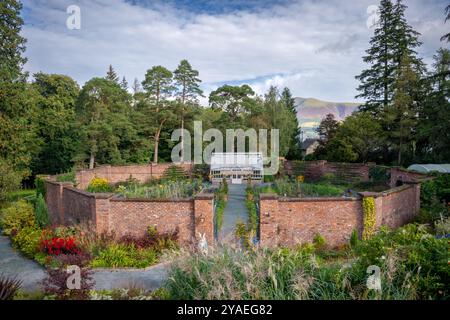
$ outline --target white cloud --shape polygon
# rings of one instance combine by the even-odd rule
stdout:
[[[188,59],[199,71],[206,93],[223,83],[247,81],[261,94],[272,84],[290,87],[294,95],[330,100],[351,101],[355,98],[357,82],[353,77],[363,69],[362,57],[372,33],[366,26],[368,6],[377,2],[372,0],[354,1],[297,1],[285,6],[280,5],[267,10],[243,11],[224,14],[197,14],[164,6],[157,9],[145,8],[131,5],[119,0],[83,0],[39,1],[25,0],[24,4],[26,11],[24,34],[28,41],[26,54],[30,60],[26,67],[31,72],[65,73],[73,77],[82,84],[94,76],[103,76],[109,64],[113,65],[121,76],[125,74],[130,84],[135,77],[142,80],[146,70],[159,63],[173,70],[181,59]],[[424,0],[409,1],[408,18],[423,35],[424,45],[420,51],[429,63],[432,54],[440,46],[439,38],[445,31],[443,20],[443,9],[446,4],[430,4]],[[65,23],[67,18],[66,7],[76,3],[81,9],[81,30],[66,30]]]

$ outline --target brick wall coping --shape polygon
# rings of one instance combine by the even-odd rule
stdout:
[[[295,197],[280,197],[279,200],[281,202],[326,202],[347,201],[356,201],[360,200],[360,199],[353,197],[307,197],[303,198]]]
[[[393,188],[380,192],[363,192],[357,193],[363,197],[373,197],[375,198],[385,196],[403,191],[412,187],[412,185],[418,184],[421,182],[405,182],[404,185]]]
[[[160,202],[158,203],[165,202],[192,202],[193,197],[188,198],[168,199],[162,199],[142,198],[125,198],[115,195],[110,200],[110,201],[117,202]]]
[[[214,194],[212,193],[200,192],[202,193],[197,194],[195,197],[195,199],[202,200],[212,200],[214,198]]]

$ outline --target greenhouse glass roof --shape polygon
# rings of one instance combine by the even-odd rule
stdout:
[[[410,166],[409,165],[408,170],[414,171],[422,173],[429,173],[433,171],[435,171],[443,173],[450,173],[450,164],[414,164]]]

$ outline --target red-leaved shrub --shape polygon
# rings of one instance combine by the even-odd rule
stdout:
[[[71,254],[77,254],[82,253],[76,244],[76,243],[74,238],[66,238],[68,239],[62,238],[54,237],[50,239],[41,239],[41,250],[46,253],[50,255]]]

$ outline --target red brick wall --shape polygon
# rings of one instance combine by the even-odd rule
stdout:
[[[282,198],[278,199],[273,196],[266,200],[262,197],[260,210],[261,218],[261,243],[264,245],[274,245],[293,246],[300,243],[312,242],[316,234],[320,234],[326,241],[328,245],[335,246],[343,243],[347,243],[353,230],[357,229],[360,233],[362,225],[362,214],[361,203],[356,199],[324,198],[304,198],[294,199]]]
[[[422,180],[427,178],[429,177],[425,174],[420,173],[416,172],[412,172],[404,169],[394,167],[390,169],[390,187],[393,188],[397,186],[397,182],[414,182]]]
[[[108,166],[110,165],[100,166],[90,170],[81,170],[76,173],[77,187],[81,189],[86,189],[90,182],[95,176],[108,179],[107,180],[113,184],[124,181],[130,178],[130,176],[142,182],[146,182],[152,178],[160,178],[164,172],[173,163],[165,163],[161,164],[136,165],[122,166]],[[192,163],[185,163],[177,165],[181,167],[189,174],[192,170]]]
[[[204,234],[210,245],[214,245],[213,208],[213,194],[198,194],[195,199],[186,199],[174,201],[161,201],[145,199],[120,199],[111,194],[92,194],[75,188],[69,184],[46,181],[46,200],[52,222],[58,224],[72,224],[88,220],[95,224],[97,232],[113,233],[118,237],[128,234],[135,235],[143,235],[149,226],[156,226],[158,231],[163,232],[174,231],[178,226],[180,242],[185,245],[197,244],[198,233]]]
[[[95,197],[93,194],[79,190],[71,186],[63,186],[62,200],[63,212],[68,214],[64,214],[64,218],[63,223],[68,224],[72,224],[79,223],[85,221],[95,221]]]
[[[108,228],[110,232],[114,232],[118,237],[128,234],[137,236],[144,235],[149,226],[156,226],[157,230],[161,232],[169,232],[174,231],[178,226],[179,230],[179,238],[182,243],[189,243],[192,241],[194,226],[194,220],[193,201],[189,199],[181,201],[170,201],[126,200],[113,198],[110,201]]]
[[[358,163],[338,163],[328,162],[325,160],[320,160],[316,161],[304,161],[300,162],[290,161],[284,161],[284,169],[286,174],[291,175],[296,174],[296,167],[301,168],[300,173],[305,176],[306,181],[316,181],[322,178],[324,174],[331,173],[335,175],[337,180],[353,181],[357,180],[364,181],[369,181],[369,170],[373,164],[369,163],[368,164]]]
[[[420,184],[413,184],[411,185],[406,185],[392,189],[382,193],[376,200],[381,207],[381,225],[385,225],[391,228],[397,228],[411,221],[420,209]]]
[[[320,234],[330,246],[336,246],[348,243],[351,233],[355,228],[361,236],[363,228],[363,216],[361,200],[354,198],[280,198],[275,195],[261,195],[260,204],[260,238],[262,246],[270,246],[274,245],[291,246],[300,243],[312,242],[316,234]],[[386,225],[391,228],[396,228],[410,222],[420,209],[420,184],[410,184],[380,193],[365,193],[360,195],[375,197],[376,210],[376,226]]]

